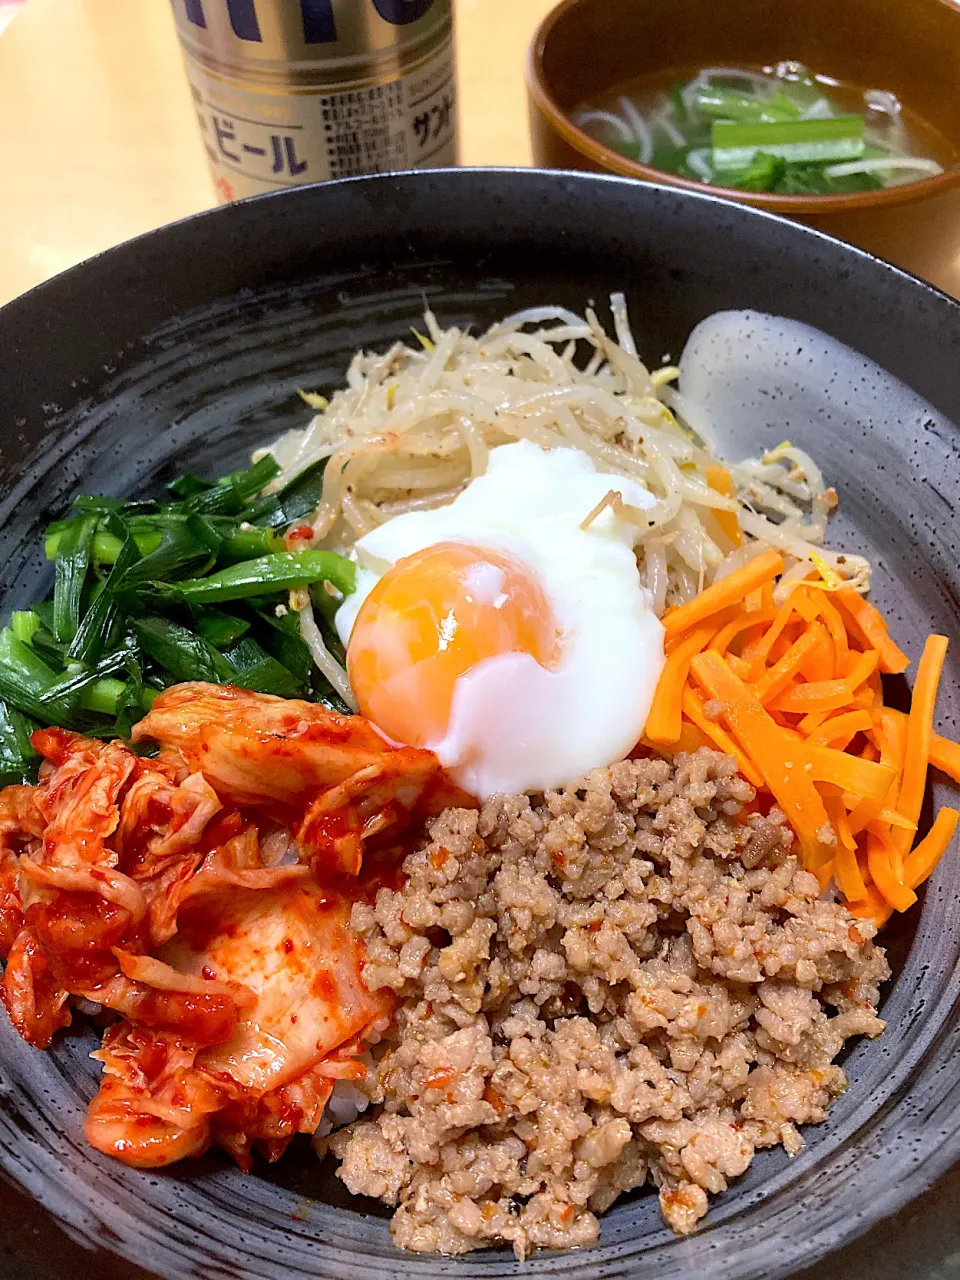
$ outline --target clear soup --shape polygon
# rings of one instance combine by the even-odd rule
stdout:
[[[843,83],[790,60],[769,66],[720,66],[646,75],[617,86],[595,101],[581,104],[571,115],[575,123],[598,141],[629,158],[690,180],[749,191],[791,195],[845,195],[913,182],[940,173],[959,159],[945,139],[889,91]]]

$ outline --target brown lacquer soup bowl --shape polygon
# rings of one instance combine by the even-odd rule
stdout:
[[[943,173],[899,186],[845,195],[781,195],[713,187],[722,196],[793,217],[891,260],[956,295],[960,292],[960,163],[960,105],[954,88],[960,76],[960,7],[948,0],[851,0],[840,5],[821,0],[796,0],[788,5],[771,0],[677,0],[566,0],[544,18],[529,48],[528,67],[530,125],[535,163],[546,166],[603,171],[695,189],[703,185],[627,158],[589,135],[574,122],[575,109],[643,76],[684,79],[700,67],[760,67],[794,59],[816,72],[853,86],[890,90],[940,136],[945,162]]]

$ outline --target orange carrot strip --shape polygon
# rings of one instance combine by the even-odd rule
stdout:
[[[873,722],[871,715],[866,710],[854,710],[829,719],[810,735],[810,740],[826,746],[833,746],[843,751],[856,733],[866,731],[872,728]]]
[[[835,660],[838,673],[844,663],[849,646],[847,631],[842,617],[839,611],[827,597],[826,593],[821,591],[817,593],[818,614],[822,619],[830,634],[835,646]]]
[[[845,677],[852,693],[865,683],[869,681],[871,676],[876,672],[879,661],[879,653],[875,650],[868,650],[858,655],[855,662],[851,664]]]
[[[690,659],[707,645],[714,635],[714,627],[704,626],[696,629],[684,637],[671,651],[667,657],[657,685],[645,729],[645,735],[653,743],[667,745],[675,743],[680,736],[682,716],[682,694],[688,678]]]
[[[906,717],[886,707],[872,713],[875,718],[875,735],[879,743],[880,762],[894,770],[894,777],[887,794],[881,802],[870,799],[863,799],[850,814],[849,820],[852,833],[856,835],[879,816],[883,807],[892,808],[896,806],[899,790],[905,748],[906,726]]]
[[[901,885],[905,884],[903,867],[904,861],[902,852],[894,841],[890,827],[878,816],[866,827],[866,835],[868,840],[871,835],[880,841],[888,855],[891,872],[895,880]],[[912,833],[909,838],[912,842]]]
[[[891,863],[890,852],[883,840],[870,829],[867,834],[868,863],[871,877],[879,892],[891,907],[899,911],[906,911],[917,901],[914,891],[895,876]]]
[[[792,740],[803,743],[803,735],[800,734],[799,731],[787,723],[777,725],[785,735]]]
[[[848,706],[851,700],[851,692],[844,679],[795,685],[767,704],[773,709],[789,713],[803,713],[814,710],[826,713]]]
[[[903,816],[915,823],[919,822],[926,781],[928,763],[933,735],[933,720],[937,690],[948,645],[947,638],[932,634],[927,639],[917,670],[907,725],[905,754],[900,791],[896,807]],[[905,856],[910,847],[911,839],[909,833],[897,832],[893,835],[898,848]]]
[[[793,593],[790,593],[784,603],[779,609],[772,623],[751,654],[752,679],[759,679],[773,645],[795,613]]]
[[[836,857],[836,877],[839,888],[848,902],[865,901],[869,895],[857,858],[855,840],[853,851],[849,848],[845,840],[841,838],[841,842]],[[849,828],[844,818],[844,823],[849,834]]]
[[[874,803],[874,811],[871,815],[866,826],[870,822],[876,822],[879,829],[883,827],[896,827],[915,832],[917,828],[895,810],[891,809],[881,802],[881,807],[877,810]],[[841,797],[851,818],[862,802],[862,798],[852,792],[841,792]]]
[[[767,550],[740,568],[702,592],[687,604],[673,608],[664,615],[662,621],[668,636],[687,629],[731,604],[741,602],[747,594],[783,572],[783,558],[779,553]]]
[[[805,583],[801,582],[792,586],[791,593],[794,598],[794,610],[808,623],[814,621],[819,613],[819,598],[820,592],[811,591]]]
[[[957,810],[945,807],[940,810],[927,836],[917,844],[904,860],[904,879],[911,889],[915,889],[928,878],[953,838],[960,816]]]
[[[791,623],[786,626],[770,648],[768,653],[767,662],[771,665],[775,665],[790,649],[799,638],[803,630],[795,624]],[[762,672],[762,667],[757,674],[758,679]]]
[[[867,895],[867,890],[857,859],[857,842],[850,831],[846,813],[842,804],[835,800],[827,804],[827,809],[838,836],[838,844],[834,862],[834,873],[837,884],[847,901],[864,900]]]
[[[960,784],[960,745],[938,734],[933,734],[929,755],[929,763],[952,779],[955,783]]]
[[[749,663],[743,659],[735,655],[729,653],[724,657],[728,664],[739,678],[746,681],[749,674]]]
[[[686,753],[691,754],[703,747],[714,748],[714,743],[692,723],[688,721],[683,721],[679,739],[670,745],[668,749],[671,753]],[[640,745],[658,753],[666,749],[650,741],[645,736],[640,739]]]
[[[916,825],[910,822],[895,810],[884,807],[877,816],[877,821],[893,827],[901,828],[915,834],[916,830]]]
[[[824,711],[818,711],[816,712],[810,712],[801,719],[798,725],[799,732],[804,736],[809,736],[821,726],[828,718],[830,712]]]
[[[830,880],[836,878],[836,858],[832,857],[812,870],[817,878],[821,892],[825,889]]]
[[[759,587],[745,594],[743,601],[743,607],[749,613],[757,613],[763,609],[764,603],[762,591]]]
[[[837,675],[833,640],[825,630],[820,642],[813,651],[800,669],[800,673],[806,681],[814,682],[834,679]]]
[[[835,592],[836,601],[850,620],[852,633],[860,640],[864,648],[876,649],[880,655],[880,670],[889,673],[900,674],[909,666],[909,658],[893,641],[889,636],[886,622],[881,613],[862,596],[851,588],[847,587]]]
[[[846,813],[842,806],[838,806],[835,825],[837,830],[839,842],[839,847],[844,848],[855,854],[857,848],[857,844],[855,839],[850,832]]]
[[[763,641],[764,636],[762,630],[758,629],[750,634],[741,645],[740,652],[740,656],[743,661],[749,665],[749,669],[752,675],[754,667],[754,661],[757,653]]]
[[[795,641],[781,658],[758,678],[754,686],[754,692],[761,702],[766,703],[779,694],[799,671],[801,667],[813,651],[819,647],[821,639],[828,638],[825,629],[818,623],[814,623]]]
[[[807,712],[813,710],[830,711],[849,704],[854,700],[855,691],[876,667],[878,660],[876,650],[858,655],[854,670],[844,679],[806,684],[782,694],[770,704],[778,710],[789,712]]]
[[[737,761],[739,771],[754,787],[763,787],[763,779],[734,741],[716,721],[707,716],[702,701],[693,688],[687,687],[683,693],[683,712],[712,743],[726,754],[732,755]]]
[[[855,917],[873,920],[878,929],[892,916],[892,908],[872,889],[868,887],[866,900],[848,903],[848,911]]]
[[[743,616],[741,608],[737,606],[727,608],[718,612],[700,625],[709,626],[713,632],[727,623]],[[689,632],[681,631],[664,636],[664,645],[665,653],[669,655],[685,638]]]
[[[809,777],[803,770],[800,755],[803,747],[786,736],[753,693],[740,681],[720,655],[708,650],[697,655],[691,662],[691,674],[708,695],[722,702],[726,719],[732,734],[761,775],[796,832],[810,866],[819,865],[829,857],[829,849],[821,843],[820,836],[828,825],[827,814],[822,800]]]
[[[774,611],[765,611],[760,614],[748,615],[742,612],[723,625],[716,634],[708,647],[721,653],[725,653],[730,644],[740,633],[754,627],[758,627],[772,621],[776,615]]]
[[[871,762],[846,752],[810,741],[801,749],[803,761],[812,765],[806,772],[813,781],[828,783],[838,787],[841,791],[883,802],[896,775],[893,769],[880,763]]]
[[[734,497],[734,488],[729,471],[719,464],[709,464],[706,470],[706,483],[710,488],[726,497]],[[738,517],[736,512],[714,510],[713,515],[725,536],[737,547],[742,545],[743,537]]]
[[[884,740],[888,745],[891,763],[899,775],[902,772],[906,756],[908,715],[891,708],[881,706],[878,713],[884,739],[880,744],[882,749]]]

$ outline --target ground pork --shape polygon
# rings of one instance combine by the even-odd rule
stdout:
[[[703,749],[694,755],[625,761],[542,797],[495,797],[479,811],[448,809],[431,825],[429,842],[406,859],[404,888],[380,890],[374,906],[356,905],[352,923],[369,945],[365,981],[373,988],[391,987],[401,997],[396,1021],[367,1086],[375,1111],[323,1142],[342,1160],[339,1173],[349,1190],[396,1204],[392,1236],[404,1249],[455,1254],[507,1241],[521,1258],[533,1247],[584,1246],[598,1239],[598,1216],[623,1193],[652,1181],[666,1221],[681,1234],[693,1230],[714,1195],[746,1171],[757,1148],[781,1144],[793,1155],[804,1145],[796,1125],[822,1121],[847,1079],[833,1060],[849,1036],[879,1034],[878,987],[890,972],[870,925],[820,897],[818,883],[791,855],[792,834],[777,810],[764,817],[731,758]]]

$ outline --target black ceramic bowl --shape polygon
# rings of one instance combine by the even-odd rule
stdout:
[[[960,422],[960,307],[913,278],[808,229],[702,195],[583,174],[460,170],[351,181],[293,190],[207,213],[117,248],[40,287],[0,311],[0,551],[4,612],[33,599],[48,577],[37,532],[77,491],[123,493],[149,489],[178,469],[221,471],[304,414],[295,387],[335,387],[357,346],[386,346],[430,304],[444,322],[484,324],[515,308],[551,300],[577,309],[619,287],[627,291],[642,352],[676,352],[699,319],[720,309],[749,307],[805,320],[859,350],[919,392],[945,418]],[[852,1085],[793,1162],[779,1152],[761,1153],[744,1179],[714,1206],[698,1234],[680,1240],[665,1229],[650,1195],[619,1204],[604,1219],[600,1245],[589,1251],[536,1255],[521,1267],[504,1251],[451,1260],[397,1253],[377,1206],[353,1201],[304,1144],[279,1164],[245,1177],[216,1155],[163,1173],[139,1172],[110,1162],[84,1147],[81,1118],[96,1081],[93,1032],[73,1030],[47,1055],[28,1048],[0,1021],[0,1165],[11,1183],[0,1194],[5,1275],[20,1280],[94,1276],[117,1280],[153,1273],[196,1280],[544,1276],[773,1280],[824,1258],[926,1190],[960,1155],[959,860],[955,850],[936,873],[919,907],[889,930],[896,975],[885,995],[886,1036],[855,1048],[846,1062]],[[862,421],[839,430],[827,419],[810,424],[810,443],[842,497],[843,538],[878,562],[877,597],[894,616],[897,639],[915,654],[929,628],[955,635],[960,611],[960,434],[933,414],[906,415],[880,396]],[[821,1276],[925,1274],[920,1249],[932,1260],[958,1246],[946,1187],[933,1195],[938,1219],[905,1211],[816,1272]],[[958,710],[956,663],[951,658],[939,716],[949,732]]]

